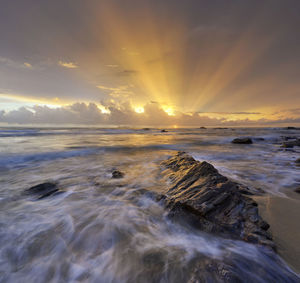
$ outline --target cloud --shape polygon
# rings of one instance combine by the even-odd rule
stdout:
[[[0,56],[0,63],[1,63],[9,67],[19,69],[32,68],[33,66],[28,62],[22,62],[15,60],[9,58],[3,57]]]
[[[32,65],[29,63],[28,62],[24,62],[24,66],[28,68],[32,68]]]
[[[130,90],[131,86],[129,85],[124,85],[117,87],[109,87],[102,85],[97,85],[97,89],[98,88],[102,90],[109,91],[109,95],[114,98],[120,98],[125,99],[129,97],[129,96],[135,94]]]
[[[173,116],[168,115],[159,103],[149,103],[144,106],[144,113],[137,113],[129,101],[118,104],[112,101],[105,101],[101,106],[94,103],[75,103],[71,105],[54,108],[46,106],[22,107],[16,110],[6,111],[0,111],[0,122],[5,123],[32,124],[67,124],[102,125],[120,125],[143,126],[149,126],[164,127],[176,125],[179,126],[190,126],[194,127],[205,126],[253,126],[257,125],[264,126],[270,126],[290,124],[300,124],[300,114],[296,117],[288,117],[276,120],[266,119],[253,120],[245,119],[231,120],[225,116],[221,118],[215,118],[196,113],[186,113],[178,112]],[[107,111],[103,112],[104,106]]]
[[[107,66],[105,67],[113,68],[117,68],[120,66],[116,64],[109,64],[104,66]]]
[[[78,68],[79,66],[75,63],[71,62],[67,62],[63,61],[59,60],[61,61],[58,61],[58,65],[62,66],[63,67],[71,69]]]

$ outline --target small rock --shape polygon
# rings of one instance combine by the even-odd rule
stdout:
[[[295,192],[300,194],[300,187],[299,187],[294,190]]]
[[[207,129],[207,128],[202,126],[202,127],[199,128],[201,129]]]
[[[285,148],[293,148],[295,146],[300,146],[300,140],[298,139],[294,139],[296,140],[293,140],[285,142],[282,143],[282,147]]]
[[[149,128],[144,128],[141,130],[148,131],[151,129]]]
[[[232,143],[237,144],[252,144],[252,142],[251,138],[237,138],[233,140],[232,139]]]
[[[123,178],[124,177],[124,173],[118,170],[114,170],[112,173],[112,178],[116,179]]]
[[[298,158],[295,162],[295,163],[300,165],[300,158]]]
[[[169,132],[167,130],[163,129],[162,128],[161,132]]]
[[[259,137],[255,138],[254,139],[254,140],[259,141],[264,141],[266,139]]]
[[[45,182],[47,183],[42,183],[25,190],[24,193],[28,195],[33,195],[37,197],[37,199],[42,199],[46,197],[50,196],[59,192],[59,189],[58,189],[56,184],[55,183]]]
[[[296,127],[292,127],[290,126],[285,129],[289,130],[293,130],[298,129]]]

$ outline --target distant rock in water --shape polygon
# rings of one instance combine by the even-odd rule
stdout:
[[[234,138],[236,139],[232,140],[232,143],[237,144],[251,144],[253,143],[251,138]]]
[[[300,158],[299,158],[294,162],[299,165],[300,165]]]
[[[282,147],[285,148],[293,148],[295,146],[300,146],[300,139],[297,138],[292,140],[290,139],[287,141],[282,143]]]
[[[31,195],[37,197],[37,199],[42,199],[49,196],[56,194],[60,192],[58,188],[57,189],[57,184],[48,182],[44,183],[42,183],[25,190],[24,193],[27,195]]]
[[[161,132],[169,132],[167,130],[163,129],[162,128]]]
[[[253,139],[256,141],[265,141],[265,139],[261,137],[258,137]]]
[[[286,127],[287,130],[295,130],[299,128],[288,126],[290,127]]]
[[[125,174],[122,172],[118,170],[114,170],[112,173],[112,178],[116,179],[123,178]]]
[[[223,236],[266,246],[275,249],[275,245],[272,240],[271,234],[267,232],[269,225],[260,216],[258,212],[257,203],[245,195],[253,195],[254,193],[249,189],[224,177],[210,164],[204,161],[200,162],[195,160],[184,152],[180,152],[173,157],[162,162],[162,166],[166,168],[164,172],[173,183],[163,198],[169,211],[169,216],[178,219],[183,219],[183,223],[189,223],[203,231],[217,234]]]
[[[201,129],[207,129],[207,128],[202,126],[202,127],[199,128]]]
[[[144,128],[141,130],[148,131],[151,129],[149,128]]]
[[[300,194],[300,187],[299,187],[294,190],[295,192]]]
[[[215,127],[217,128],[213,128],[217,130],[227,129],[229,128],[223,127]]]

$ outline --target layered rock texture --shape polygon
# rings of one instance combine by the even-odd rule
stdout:
[[[186,225],[190,225],[205,232],[214,234],[226,238],[240,240],[253,244],[260,250],[260,259],[249,262],[242,257],[230,253],[222,260],[204,257],[195,261],[194,269],[192,268],[188,282],[299,282],[299,277],[295,274],[280,260],[275,251],[275,245],[268,230],[269,226],[259,215],[257,203],[249,196],[263,192],[254,191],[223,176],[210,164],[206,162],[200,162],[183,152],[179,152],[169,159],[161,163],[165,175],[170,181],[170,185],[165,194],[160,197],[167,207],[169,217]]]
[[[270,234],[267,232],[269,225],[262,219],[258,213],[257,203],[247,196],[258,192],[253,192],[249,189],[228,179],[227,177],[223,176],[209,163],[196,161],[190,156],[183,152],[179,152],[178,154],[162,163],[163,167],[166,168],[165,172],[171,180],[171,185],[166,194],[165,199],[167,207],[170,208],[170,217],[184,217],[193,225],[206,232],[211,232],[238,239],[267,246],[273,248],[275,247]]]

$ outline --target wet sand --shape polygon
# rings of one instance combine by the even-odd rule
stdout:
[[[273,236],[273,238],[278,248],[278,252],[286,261],[295,272],[300,273],[300,202],[300,194],[291,191],[286,197],[272,196],[271,195],[260,197],[255,197],[255,199],[259,205],[259,210],[261,215],[271,226],[270,230]]]

